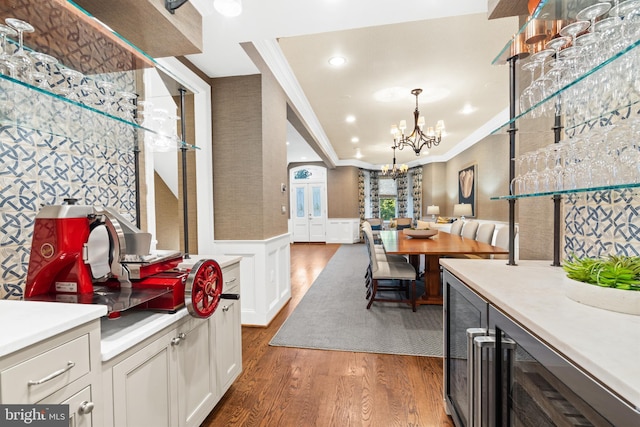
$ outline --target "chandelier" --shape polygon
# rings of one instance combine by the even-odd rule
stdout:
[[[439,145],[445,127],[443,121],[439,120],[434,128],[430,126],[425,133],[423,129],[425,122],[424,116],[420,116],[418,104],[418,96],[422,93],[422,89],[418,89],[411,90],[411,94],[415,95],[416,99],[416,105],[414,113],[414,128],[410,135],[405,135],[406,124],[405,120],[400,121],[399,126],[392,125],[391,130],[394,140],[394,146],[396,146],[401,150],[406,146],[410,146],[418,157],[422,149],[425,145],[429,149],[433,146]]]
[[[395,145],[391,147],[394,151],[393,158],[393,163],[391,167],[388,164],[382,167],[382,175],[387,176],[395,180],[397,178],[405,174],[408,170],[408,166],[405,164],[403,164],[398,167],[396,163],[395,151],[397,147]]]

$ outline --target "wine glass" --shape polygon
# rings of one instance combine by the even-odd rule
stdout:
[[[137,95],[134,93],[124,91],[118,93],[118,109],[121,117],[128,121],[133,121],[134,117],[134,112],[136,109],[135,100],[137,99]]]
[[[11,59],[15,67],[15,77],[27,83],[31,81],[31,75],[33,63],[32,61],[24,49],[23,38],[24,33],[30,33],[35,31],[34,27],[25,21],[14,18],[6,18],[5,21],[10,27],[17,31],[19,40],[18,49],[11,57]]]
[[[544,91],[548,84],[545,74],[545,60],[555,53],[552,49],[545,49],[531,55],[531,60],[540,64],[541,73],[540,74],[533,84],[533,93],[532,106],[536,105],[545,99],[548,94]],[[538,108],[532,111],[532,117],[539,117],[544,113],[543,108]]]
[[[0,55],[0,74],[8,75],[14,78],[15,74],[15,67],[11,59],[11,55],[7,51],[7,40],[5,39],[9,36],[14,37],[18,34],[14,29],[3,24],[0,24],[0,45],[2,52]]]
[[[34,51],[29,53],[34,60],[34,79],[42,74],[44,77],[44,81],[42,82],[40,87],[50,91],[54,84],[55,65],[59,62],[56,58],[50,55],[43,53]]]
[[[84,77],[84,75],[78,71],[67,68],[60,69],[60,71],[67,81],[69,86],[60,89],[61,94],[65,96],[70,99],[80,103],[81,97],[81,90],[80,86]]]
[[[530,84],[524,89],[520,95],[519,104],[520,102],[520,112],[521,114],[528,110],[533,104],[533,84],[535,80],[535,71],[539,64],[539,63],[534,61],[530,61],[523,64],[521,68],[526,71],[530,71]]]
[[[578,12],[576,16],[577,20],[581,21],[585,20],[590,22],[590,31],[594,31],[595,20],[599,17],[607,13],[611,8],[611,4],[602,2],[601,3],[597,3],[587,7]]]
[[[116,103],[117,101],[115,94],[116,94],[115,87],[114,83],[107,81],[101,80],[96,83],[100,93],[98,94],[101,100],[101,110],[108,114],[112,114],[117,107]]]

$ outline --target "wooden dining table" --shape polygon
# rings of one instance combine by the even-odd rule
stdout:
[[[416,238],[407,236],[403,231],[393,231],[385,230],[379,232],[380,238],[384,246],[386,253],[408,255],[411,263],[419,275],[420,259],[421,255],[425,257],[424,279],[425,283],[425,293],[417,299],[417,304],[443,304],[443,296],[441,291],[439,258],[448,256],[508,254],[508,250],[482,242],[441,231],[429,238]]]

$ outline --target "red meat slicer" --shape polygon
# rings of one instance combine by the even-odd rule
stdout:
[[[173,312],[185,305],[194,317],[209,317],[215,310],[221,297],[237,299],[237,295],[222,294],[222,273],[218,263],[210,259],[198,261],[189,271],[176,269],[183,257],[179,251],[158,251],[150,253],[151,234],[141,231],[112,209],[75,204],[75,199],[65,199],[67,204],[44,206],[36,217],[24,299],[73,303],[107,304],[109,318],[119,317],[120,312],[130,308],[147,309]]]

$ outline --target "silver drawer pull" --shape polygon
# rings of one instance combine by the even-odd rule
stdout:
[[[178,336],[171,339],[171,344],[172,346],[176,346],[180,344],[181,342],[182,341],[186,339],[186,334],[184,333],[179,333]]]
[[[223,312],[227,312],[230,308],[230,306],[223,306],[222,310]]]
[[[226,284],[230,284],[236,281],[237,279],[237,277],[233,277],[232,279],[224,282]]]
[[[29,380],[27,384],[28,384],[28,386],[38,385],[49,381],[63,374],[71,369],[75,366],[75,362],[69,361],[66,367],[57,371],[54,372],[43,378],[39,380]]]
[[[92,402],[87,401],[83,401],[80,405],[77,411],[79,415],[84,415],[88,414],[92,412],[94,408],[94,403]]]

